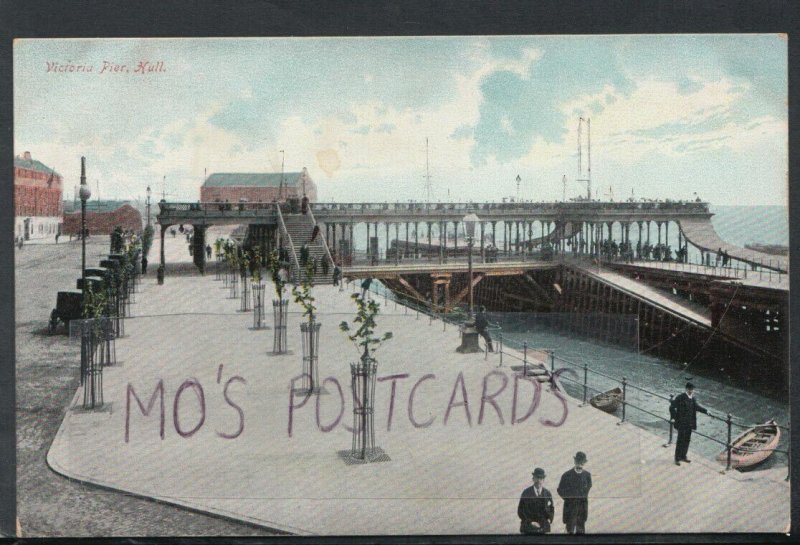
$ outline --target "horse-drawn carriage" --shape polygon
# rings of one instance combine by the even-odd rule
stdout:
[[[62,322],[68,329],[70,320],[81,319],[83,314],[83,295],[81,290],[58,291],[56,308],[52,310],[48,326],[48,329],[51,334],[55,332],[59,322]]]

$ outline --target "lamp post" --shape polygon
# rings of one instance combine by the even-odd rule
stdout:
[[[151,224],[151,217],[150,213],[151,209],[151,189],[149,185],[148,184],[146,191],[146,195],[147,197],[146,201],[147,223],[148,228]]]
[[[86,182],[85,167],[85,157],[81,156],[81,170],[79,195],[81,202],[81,231],[82,253],[82,296],[84,308],[86,303],[86,276],[85,272],[86,258],[86,245],[85,241],[86,235],[86,223],[85,218],[86,204],[91,196],[91,192]]]
[[[473,353],[482,351],[479,344],[479,333],[475,327],[474,312],[473,283],[472,258],[472,250],[474,243],[475,226],[479,222],[479,218],[473,212],[469,212],[462,220],[465,226],[466,239],[468,251],[469,313],[469,318],[464,326],[461,345],[455,350],[460,353]]]
[[[475,227],[479,219],[474,213],[469,213],[462,220],[465,226],[466,239],[468,250],[468,270],[469,292],[469,316],[471,322],[474,316],[474,306],[472,282],[473,282],[472,259],[472,251],[474,243],[474,239]]]

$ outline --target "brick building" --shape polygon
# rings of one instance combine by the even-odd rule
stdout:
[[[22,237],[27,240],[31,239],[55,237],[61,227],[63,212],[62,204],[63,196],[63,179],[61,175],[37,160],[32,159],[30,152],[25,151],[22,155],[14,157],[14,198],[15,220],[15,237]]]
[[[95,235],[109,235],[115,226],[120,226],[125,230],[130,230],[138,234],[143,231],[142,215],[138,210],[125,201],[90,201],[86,202],[86,225],[90,236]],[[80,231],[81,218],[80,201],[76,203],[66,203],[62,233],[66,235],[77,235]]]
[[[253,202],[263,202],[284,201],[291,196],[301,198],[304,190],[310,201],[315,202],[317,198],[317,189],[315,184],[308,174],[307,169],[303,168],[302,172],[272,173],[213,173],[206,179],[201,188],[200,196],[201,202],[229,202],[233,203],[242,201]],[[282,197],[279,199],[281,180],[283,180],[283,186]]]

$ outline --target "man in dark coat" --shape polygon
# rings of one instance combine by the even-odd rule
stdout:
[[[480,309],[475,318],[475,328],[480,335],[484,338],[489,352],[494,352],[491,337],[487,329],[489,324],[487,319],[485,306],[481,306]]]
[[[542,485],[546,476],[543,468],[536,468],[532,473],[533,485],[525,489],[521,496],[518,507],[518,515],[521,520],[520,533],[525,534],[541,534],[550,532],[550,527],[554,517],[554,506],[551,493]]]
[[[587,460],[585,453],[578,451],[574,458],[574,467],[563,474],[560,481],[557,491],[560,497],[564,499],[563,516],[563,521],[569,534],[585,534],[585,523],[588,517],[588,493],[592,486],[591,473],[582,469]]]
[[[693,396],[694,386],[691,382],[687,382],[685,392],[680,394],[673,399],[670,405],[670,416],[677,431],[677,436],[675,452],[675,464],[679,466],[681,461],[690,462],[687,456],[692,431],[696,429],[696,414],[698,411],[706,414],[710,416],[708,410],[700,405]]]
[[[361,298],[365,300],[367,297],[372,280],[370,277],[369,277],[361,281]]]
[[[301,247],[300,252],[300,265],[304,270],[308,262],[310,252],[308,245],[304,243]]]

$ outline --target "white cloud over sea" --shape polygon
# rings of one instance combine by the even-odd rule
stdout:
[[[278,171],[284,149],[287,172],[306,166],[319,187],[321,200],[423,200],[427,137],[435,198],[481,201],[515,193],[519,173],[523,197],[538,200],[561,199],[563,174],[567,176],[567,196],[585,192],[578,178],[577,137],[578,117],[591,118],[593,184],[600,196],[670,198],[693,198],[693,192],[714,203],[784,204],[787,184],[787,54],[785,37],[774,35],[707,35],[703,36],[624,36],[294,39],[17,40],[14,45],[15,153],[27,151],[65,176],[68,198],[78,179],[81,154],[87,157],[89,181],[100,180],[102,197],[142,197],[148,183],[160,194],[164,175],[170,199],[197,200],[205,171]],[[47,63],[93,67],[93,72],[47,72]],[[164,71],[138,74],[132,72],[141,61],[163,62]],[[127,66],[129,72],[99,73],[105,63]]]

